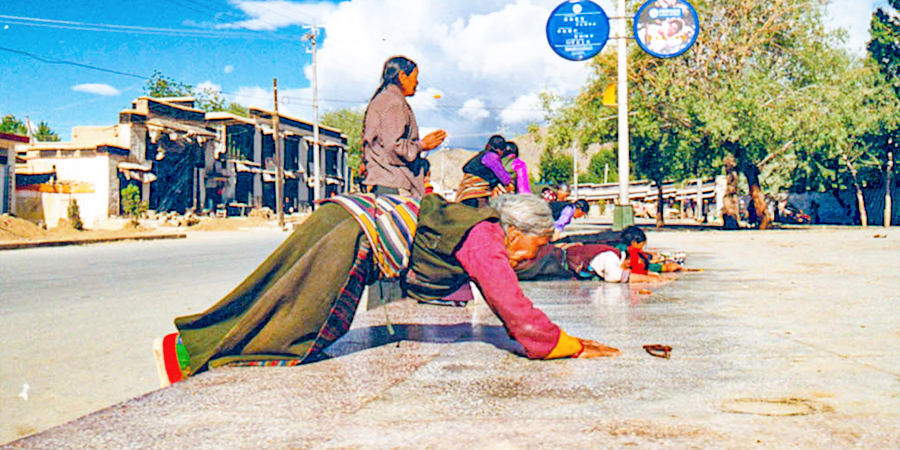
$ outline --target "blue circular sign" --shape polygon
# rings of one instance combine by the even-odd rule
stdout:
[[[698,16],[693,6],[687,0],[650,0],[643,4],[636,14],[633,23],[634,37],[639,46],[646,52],[658,58],[670,58],[678,56],[687,51],[695,42],[700,31]]]
[[[600,6],[589,0],[571,0],[558,5],[551,14],[547,22],[546,31],[548,42],[553,50],[559,55],[566,59],[574,61],[580,61],[591,58],[599,53],[605,45],[609,37],[609,20],[605,12]]]

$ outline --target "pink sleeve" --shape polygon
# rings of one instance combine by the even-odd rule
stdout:
[[[523,346],[528,357],[534,359],[544,358],[553,350],[560,338],[560,329],[523,294],[516,276],[510,265],[504,242],[504,233],[500,225],[494,222],[485,221],[478,224],[470,231],[466,239],[455,255],[469,276],[480,288],[488,304],[503,323],[509,335]]]
[[[511,178],[502,164],[499,155],[493,152],[487,152],[481,159],[482,164],[493,172],[500,182],[501,184],[506,185],[510,184]]]
[[[516,158],[512,163],[511,166],[516,173],[517,179],[517,194],[531,194],[530,181],[528,173],[527,164],[520,159]]]

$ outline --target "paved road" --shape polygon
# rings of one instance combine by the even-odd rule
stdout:
[[[553,281],[527,284],[525,291],[559,325],[573,335],[594,338],[624,350],[619,359],[532,361],[512,355],[500,323],[483,303],[465,308],[423,307],[407,301],[391,305],[390,316],[400,336],[387,336],[381,307],[359,315],[352,331],[327,351],[334,358],[296,368],[226,368],[212,371],[13,444],[8,448],[211,448],[900,448],[900,352],[896,348],[900,319],[900,234],[897,229],[820,229],[763,232],[650,232],[650,246],[688,251],[690,264],[708,269],[663,286],[650,286],[652,295],[642,295],[638,287],[594,282]],[[76,343],[72,346],[106,363],[49,369],[84,381],[54,391],[70,403],[47,396],[61,408],[79,406],[134,376],[152,385],[153,371],[148,348],[149,339],[168,330],[173,316],[205,307],[225,292],[186,285],[177,300],[178,289],[160,296],[150,314],[125,307],[92,310],[119,318],[113,330],[96,331],[100,326],[72,326],[68,334],[102,340],[116,336],[126,343],[109,355],[107,346]],[[44,335],[59,343],[63,333],[35,327],[20,358],[37,354],[45,368],[61,352],[44,344]],[[671,360],[652,358],[642,351],[641,344],[666,343],[675,348]],[[131,313],[134,328],[146,327],[146,333],[136,333],[120,322]],[[63,318],[88,309],[63,304]],[[241,278],[256,263],[252,262],[230,277]]]
[[[186,239],[171,241],[114,243],[87,246],[0,251],[0,335],[2,362],[0,366],[0,443],[57,425],[93,411],[148,392],[158,387],[151,349],[151,340],[173,330],[173,317],[203,310],[228,292],[283,241],[287,233],[273,230],[260,232],[196,233]],[[25,383],[29,385],[27,401],[19,396]]]

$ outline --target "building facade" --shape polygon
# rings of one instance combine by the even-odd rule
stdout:
[[[16,172],[17,150],[30,142],[30,138],[23,136],[0,132],[0,214],[15,214],[16,206]]]
[[[273,112],[251,108],[249,118],[221,112],[207,113],[194,107],[195,100],[190,97],[168,98],[138,97],[129,108],[119,113],[119,124],[107,127],[74,127],[71,142],[31,143],[20,153],[24,163],[19,165],[16,207],[21,209],[23,218],[53,226],[66,215],[69,200],[78,201],[82,222],[89,228],[109,218],[122,215],[121,190],[135,184],[150,209],[159,212],[244,214],[248,209],[266,207],[276,210],[275,187],[276,172]],[[313,124],[279,114],[279,139],[284,147],[284,205],[287,212],[309,208],[313,201]],[[346,192],[349,188],[346,148],[348,140],[337,130],[320,126],[320,140],[324,194]]]

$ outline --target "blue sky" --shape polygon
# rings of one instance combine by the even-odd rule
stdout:
[[[301,39],[307,31],[302,27],[315,22],[321,26],[318,78],[322,110],[363,107],[377,84],[382,61],[395,54],[405,54],[420,63],[420,93],[411,99],[423,131],[440,128],[450,131],[449,145],[473,147],[499,129],[511,134],[523,131],[529,122],[542,119],[536,96],[545,89],[563,95],[575,95],[590,74],[584,64],[562,60],[551,51],[544,37],[544,23],[559,0],[356,0],[342,1],[172,0],[16,1],[0,1],[0,47],[31,53],[49,59],[71,61],[134,75],[138,77],[44,62],[22,55],[0,50],[0,114],[47,121],[64,140],[70,138],[72,126],[116,124],[118,112],[143,92],[145,81],[155,70],[185,83],[221,90],[227,99],[249,106],[272,108],[271,79],[277,76],[284,113],[311,121],[311,57]],[[849,47],[861,52],[867,38],[871,12],[885,0],[836,0],[829,8],[829,26],[848,29]],[[597,0],[609,14],[615,10],[610,0]]]

